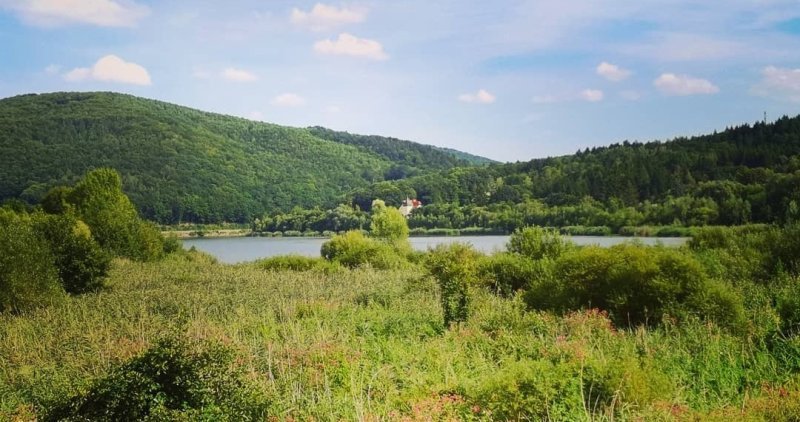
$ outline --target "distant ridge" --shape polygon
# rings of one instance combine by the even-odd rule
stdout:
[[[190,222],[249,221],[251,217],[275,210],[288,210],[294,207],[332,206],[346,198],[349,191],[386,179],[397,179],[471,164],[449,151],[442,151],[430,146],[387,138],[350,135],[355,141],[346,141],[340,133],[321,128],[293,128],[201,111],[164,102],[110,92],[58,93],[23,95],[0,100],[0,201],[17,197],[34,203],[53,186],[73,183],[88,170],[99,167],[113,167],[122,173],[124,188],[144,217],[165,223]]]

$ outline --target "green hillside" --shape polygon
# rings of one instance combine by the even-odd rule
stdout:
[[[666,225],[742,224],[749,222],[779,222],[800,218],[800,117],[784,117],[772,123],[747,124],[709,135],[646,143],[630,142],[580,151],[573,155],[506,164],[451,169],[394,182],[379,182],[355,193],[353,201],[363,206],[373,197],[385,197],[390,204],[408,196],[416,196],[429,206],[417,211],[409,224],[419,227],[461,227],[494,225],[505,230],[529,224],[560,226],[581,225],[612,226],[645,224]]]
[[[0,200],[18,197],[34,203],[52,186],[73,183],[91,168],[112,167],[121,172],[125,190],[145,217],[167,223],[183,221],[203,222],[232,221],[244,222],[268,210],[286,210],[296,207],[333,206],[350,191],[384,179],[445,169],[468,164],[424,145],[402,142],[402,154],[391,155],[358,143],[335,142],[316,136],[322,130],[285,127],[200,111],[167,103],[120,94],[99,93],[60,93],[19,96],[0,100]],[[393,143],[382,142],[384,150]]]

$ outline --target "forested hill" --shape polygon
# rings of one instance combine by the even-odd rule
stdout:
[[[334,141],[318,136],[328,131],[285,127],[200,111],[167,103],[122,94],[98,92],[94,93],[59,93],[19,96],[0,100],[0,200],[19,197],[30,202],[38,201],[53,185],[70,185],[92,168],[111,167],[122,173],[124,189],[146,218],[168,223],[183,221],[203,222],[234,221],[245,222],[266,211],[290,209],[294,207],[334,206],[351,191],[377,181],[470,164],[426,145],[390,140],[381,141],[379,148],[365,143]]]
[[[444,169],[463,166],[467,163],[476,164],[488,164],[494,162],[486,158],[476,156],[459,151],[432,146],[399,139],[374,135],[360,135],[318,127],[312,127],[308,130],[317,137],[339,143],[356,146],[373,152],[396,164],[385,173],[386,180],[395,180],[417,175],[423,170]]]
[[[363,206],[370,197],[381,197],[392,203],[409,195],[415,195],[425,203],[488,206],[494,204],[515,204],[530,203],[548,207],[590,205],[598,209],[613,210],[628,206],[641,208],[652,202],[683,208],[690,212],[708,211],[716,216],[707,220],[699,219],[695,223],[735,224],[746,221],[775,221],[784,217],[792,201],[800,203],[800,117],[784,117],[772,123],[746,124],[709,135],[646,143],[630,142],[580,151],[573,155],[515,163],[455,169],[394,182],[381,182],[359,191],[353,200]]]

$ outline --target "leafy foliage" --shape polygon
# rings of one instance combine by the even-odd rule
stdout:
[[[522,229],[518,229],[510,236],[507,248],[509,252],[518,254],[533,260],[550,259],[556,259],[563,253],[568,250],[571,244],[560,236],[558,232],[538,227],[526,227]]]
[[[98,169],[90,172],[78,182],[68,195],[67,200],[74,206],[81,218],[91,229],[93,235],[99,244],[116,255],[141,260],[153,260],[162,256],[164,247],[162,235],[153,224],[141,221],[133,205],[123,191],[119,174],[114,169]]]
[[[354,268],[367,265],[378,269],[385,269],[400,268],[408,264],[404,251],[395,245],[379,241],[367,237],[360,231],[350,231],[340,235],[336,235],[322,245],[321,254],[325,259],[350,268]]]
[[[232,350],[219,344],[209,344],[193,343],[181,338],[166,338],[159,341],[144,353],[118,368],[105,377],[99,380],[86,392],[53,409],[46,420],[89,420],[112,421],[168,420],[262,420],[266,415],[267,400],[245,379],[243,368],[234,362],[235,354]]]
[[[443,315],[445,326],[449,326],[453,323],[465,322],[469,316],[470,298],[470,286],[477,283],[477,265],[480,254],[468,244],[454,243],[447,245],[440,245],[430,251],[424,265],[439,283]]]
[[[409,221],[410,227],[443,228],[488,227],[509,233],[518,228],[533,225],[554,227],[577,226],[606,226],[616,233],[622,226],[663,225],[696,226],[788,222],[800,214],[800,117],[785,117],[769,124],[744,125],[709,135],[647,143],[629,142],[579,151],[573,155],[478,167],[463,167],[421,175],[398,181],[376,183],[353,194],[353,202],[362,205],[364,198],[404,198],[406,194],[421,199],[425,205],[414,213]]]
[[[405,217],[401,214],[399,210],[393,207],[387,207],[383,201],[379,200],[375,200],[372,205],[371,231],[371,235],[377,238],[392,243],[404,240],[408,238],[409,230]]]
[[[102,249],[92,237],[88,226],[71,214],[54,215],[36,214],[32,220],[34,231],[46,241],[54,257],[59,279],[66,292],[73,294],[78,294],[96,290],[103,286],[111,261],[111,255]]]
[[[659,324],[667,314],[675,316],[687,313],[712,320],[722,325],[738,329],[742,328],[744,321],[743,297],[716,281],[709,278],[701,264],[691,256],[681,251],[665,248],[657,248],[623,244],[609,248],[585,247],[567,252],[554,262],[553,277],[536,284],[527,293],[526,298],[531,308],[556,310],[562,312],[584,308],[595,307],[608,312],[615,323],[622,326],[645,324]]]
[[[60,285],[53,256],[45,240],[36,235],[29,223],[19,219],[9,224],[0,224],[0,312],[8,311],[19,312],[50,303],[61,298],[63,291]]]

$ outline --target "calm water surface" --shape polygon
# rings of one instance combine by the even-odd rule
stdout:
[[[315,257],[320,256],[321,245],[328,239],[324,238],[313,238],[291,237],[279,238],[257,237],[235,237],[231,238],[211,238],[187,239],[182,242],[187,249],[193,247],[217,257],[221,262],[234,263],[250,261],[271,256],[293,254]],[[505,236],[452,236],[448,237],[410,237],[410,243],[414,249],[423,251],[437,245],[458,242],[471,243],[476,249],[488,253],[504,249],[509,237]],[[578,245],[588,245],[593,244],[606,247],[632,240],[636,240],[649,245],[661,243],[667,246],[679,246],[685,243],[688,238],[637,238],[609,236],[605,237],[587,236],[572,236],[567,238]]]

